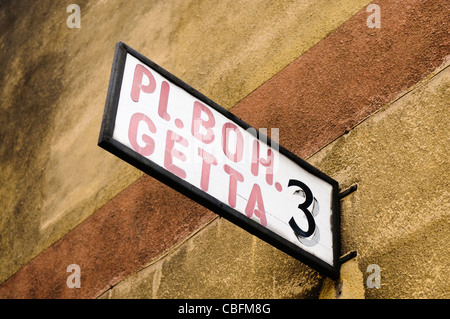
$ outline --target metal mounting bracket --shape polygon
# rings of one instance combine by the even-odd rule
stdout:
[[[352,259],[357,256],[357,251],[352,251],[348,253],[342,256],[341,256],[339,260],[341,265],[346,262]]]
[[[353,185],[347,189],[343,191],[340,193],[339,194],[339,199],[341,199],[347,196],[357,190],[357,184],[355,184]]]
[[[346,262],[352,259],[357,256],[357,251],[352,251],[344,255],[339,258],[339,262],[341,265]],[[354,184],[347,189],[339,193],[339,198],[340,200],[357,190],[357,184]]]

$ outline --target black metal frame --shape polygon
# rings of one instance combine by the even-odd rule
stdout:
[[[267,141],[267,145],[278,146],[279,152],[293,161],[307,171],[331,184],[333,188],[332,219],[333,243],[333,266],[293,244],[282,237],[242,214],[208,194],[149,160],[136,152],[116,141],[112,138],[114,129],[127,52],[143,63],[192,95],[246,130],[251,126],[170,73],[124,43],[118,42],[116,46],[107,96],[98,143],[99,146],[153,177],[214,212],[293,257],[299,260],[323,274],[335,280],[339,278],[340,266],[340,207],[338,182],[328,176],[267,137],[259,141]],[[255,129],[255,137],[265,136]]]

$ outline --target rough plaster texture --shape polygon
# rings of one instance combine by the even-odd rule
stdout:
[[[162,259],[123,281],[101,296],[103,298],[300,298],[311,298],[317,295],[323,279],[317,272],[223,219],[219,218],[205,228]],[[234,257],[230,263],[230,256]]]
[[[209,64],[210,73],[203,71],[201,60],[211,56],[202,38],[188,38],[206,26],[222,28],[213,17],[194,19],[192,14],[181,17],[177,11],[197,12],[197,4],[184,6],[188,2],[140,7],[147,20],[133,18],[140,35],[150,35],[139,39],[133,29],[119,22],[134,15],[136,2],[124,4],[113,15],[105,6],[106,2],[82,4],[82,30],[67,30],[65,9],[52,18],[50,9],[41,20],[23,19],[20,14],[29,7],[16,1],[18,7],[1,6],[1,14],[8,13],[1,44],[11,59],[2,59],[5,101],[2,105],[2,166],[2,201],[9,209],[1,220],[2,229],[12,229],[2,234],[2,271],[10,275],[30,258],[82,220],[142,174],[95,147],[106,90],[114,42],[120,39],[131,45],[227,107],[247,94],[239,90],[245,81],[257,87],[269,75],[259,69],[273,66],[269,61],[282,50],[272,46],[275,40],[265,34],[249,48],[248,64],[219,63],[222,73],[230,77],[225,82],[215,83],[215,65]],[[301,155],[320,148],[329,139],[316,139],[319,124],[328,123],[333,138],[434,69],[449,51],[444,2],[385,1],[383,8],[388,8],[381,31],[364,28],[365,9],[289,67],[236,106],[235,112],[256,127],[279,127],[280,116],[288,116],[281,127],[293,129],[281,130],[282,143]],[[113,201],[26,266],[2,287],[4,296],[94,297],[144,265],[181,239],[157,240],[155,249],[141,246],[126,250],[132,242],[152,239],[144,225],[148,217],[141,217],[139,212],[152,212],[152,202],[162,212],[169,207],[188,207],[180,197],[145,176],[124,193],[134,204],[118,197],[125,207]],[[152,296],[168,297],[169,292],[176,296],[236,296],[229,282],[242,282],[241,267],[228,276],[229,259],[220,256],[222,273],[204,266],[201,284],[216,274],[215,282],[225,285],[221,289],[205,286],[205,292],[195,291],[197,270],[186,262],[201,266],[196,257],[209,252],[198,238],[217,238],[218,229],[194,237],[194,247],[189,241],[161,260],[137,273],[142,283],[132,276],[103,296],[126,296],[125,290],[135,297]],[[412,262],[403,245],[413,250],[416,238],[403,237],[402,242],[391,249],[399,257],[394,262],[385,250],[388,244],[372,247],[383,272],[383,289],[365,291],[367,297],[401,296],[429,297],[431,288],[444,295],[448,289],[440,283],[449,275],[439,271],[441,255],[430,249]],[[317,296],[321,280],[315,273],[279,252],[268,249],[261,251],[262,256],[274,256],[275,265],[265,262],[262,268],[263,284],[259,288],[256,268],[249,262],[241,261],[254,296],[299,297]],[[355,260],[344,267],[342,282],[331,295],[361,297],[361,275],[370,261],[361,256],[356,261],[361,270],[355,271]],[[316,27],[306,27],[308,35],[318,39],[332,28],[316,14],[307,15],[315,10],[324,14],[323,8],[312,5],[301,6],[294,4],[300,17],[295,23],[317,23]],[[76,257],[83,265],[83,290],[65,290],[65,267]],[[256,247],[267,245],[258,240],[241,235],[232,227],[212,226],[229,231],[227,238],[241,238],[236,247],[227,242],[227,257],[243,254],[238,248],[250,241]],[[297,128],[298,121],[309,117],[299,115],[308,105],[305,101],[309,101],[310,116],[324,114],[332,105],[336,116],[329,122],[321,120]],[[155,16],[161,21],[181,21],[175,31],[159,30],[160,40],[148,41],[154,29],[148,27]],[[239,37],[230,37],[223,43],[217,42],[214,33],[208,35],[215,44],[208,49],[240,47],[246,43],[245,32]],[[201,218],[205,210],[192,208],[198,214],[186,222],[185,237],[207,220]],[[405,274],[397,284],[386,285],[385,281],[395,282],[395,272],[385,273],[383,263],[394,265]],[[442,239],[448,236],[445,228],[439,228],[439,234],[427,239],[441,249]],[[216,61],[235,58],[225,50],[213,53]],[[277,2],[257,10],[257,14],[281,8]],[[28,123],[14,139],[8,134],[23,123]],[[350,210],[355,197],[351,196],[342,202],[346,211]],[[418,270],[424,263],[436,270],[432,275]],[[309,37],[289,39],[306,48]],[[91,33],[85,34],[86,27],[106,36],[100,39]],[[247,25],[247,21],[230,19],[226,23]],[[23,47],[27,50],[15,57],[13,50]],[[398,222],[391,230],[404,235]],[[270,267],[275,267],[275,279],[269,280]],[[280,33],[285,23],[269,30]],[[29,42],[21,43],[23,33],[30,36]],[[371,139],[371,135],[361,137],[360,145]],[[357,231],[370,232],[368,223]],[[166,33],[179,34],[169,42]],[[314,146],[298,142],[302,140],[315,141]],[[220,250],[220,240],[210,245]],[[25,56],[25,52],[36,52],[36,57]],[[177,272],[180,262],[186,273]],[[29,26],[34,31],[31,35],[25,32]],[[120,253],[110,247],[121,246]],[[121,256],[128,262],[119,265]],[[348,120],[353,111],[359,115]],[[57,25],[59,37],[53,37]],[[97,17],[103,24],[93,24]],[[255,23],[265,23],[254,16]],[[252,16],[250,9],[242,13]],[[355,97],[353,88],[360,88]],[[347,173],[341,168],[337,175]],[[37,112],[32,119],[27,114]],[[412,124],[421,117],[410,119]],[[421,291],[425,281],[428,288]],[[437,198],[434,205],[443,203]],[[20,92],[17,99],[12,92]],[[260,112],[253,112],[256,104]],[[375,169],[375,177],[382,173]],[[178,279],[185,279],[182,287]],[[29,149],[27,141],[35,147]],[[375,250],[381,248],[379,257]],[[248,71],[248,78],[241,78]],[[144,183],[146,188],[137,190]],[[195,56],[189,56],[195,48]]]
[[[450,199],[448,189],[448,157],[450,81],[450,67],[447,67],[359,125],[348,134],[340,138],[310,158],[309,162],[340,181],[343,188],[358,183],[358,190],[342,200],[342,252],[357,250],[358,256],[343,265],[340,279],[336,282],[323,278],[314,271],[222,219],[216,220],[162,259],[124,280],[100,297],[107,298],[306,298],[314,297],[335,298],[448,298],[450,294],[448,265],[450,261],[449,241]],[[381,267],[381,288],[366,288],[367,266],[375,263]]]
[[[102,150],[96,146],[114,48],[116,41],[125,42],[228,109],[336,28],[370,1],[358,0],[324,1],[222,1],[218,4],[206,1],[77,1],[81,8],[81,29],[68,29],[66,25],[68,2],[43,1],[38,2],[20,1],[1,2],[0,7],[0,91],[1,95],[0,138],[0,200],[2,217],[0,221],[0,283],[5,280],[36,256],[140,177],[142,173]]]
[[[445,56],[450,55],[450,43],[448,19],[450,5],[449,1],[387,0],[381,2],[383,27],[379,29],[367,28],[366,21],[368,14],[364,8],[344,24],[258,88],[233,107],[233,112],[257,128],[280,128],[279,133],[280,144],[304,159],[337,138],[404,92],[443,63]]]
[[[423,83],[418,84],[416,88],[367,120],[353,130],[310,158],[310,162],[338,180],[344,188],[358,183],[358,190],[342,200],[342,248],[344,252],[356,250],[358,254],[357,261],[360,271],[364,276],[365,298],[450,298],[449,276],[450,252],[449,244],[450,232],[449,154],[448,150],[450,131],[450,67],[447,67]],[[381,288],[368,289],[365,281],[369,274],[366,267],[371,264],[378,264],[381,269]],[[364,278],[358,276],[347,285],[355,285]],[[325,287],[322,294],[328,297],[333,294]]]
[[[339,280],[334,281],[328,278],[325,279],[322,285],[319,297],[321,299],[364,299],[364,295],[365,291],[364,286],[363,275],[360,270],[356,259],[352,259],[341,266],[341,272]]]
[[[50,247],[37,256],[6,281],[0,285],[0,298],[95,298],[112,286],[129,276],[138,269],[146,266],[190,236],[217,216],[193,201],[187,201],[183,196],[178,196],[175,190],[155,182],[151,177],[145,176],[127,188]],[[70,264],[80,265],[82,280],[82,289],[69,289],[66,285],[67,274],[66,267]],[[175,199],[168,203],[167,197]]]

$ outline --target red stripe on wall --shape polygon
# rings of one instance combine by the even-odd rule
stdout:
[[[216,215],[194,202],[185,198],[172,189],[158,182],[148,176],[144,176],[130,186],[54,244],[26,265],[0,286],[0,298],[95,298],[103,292],[173,247],[213,219]],[[66,282],[70,274],[65,271],[70,264],[80,265],[81,275],[81,289],[68,288]]]
[[[450,13],[450,1],[423,1],[419,0],[397,1],[375,1],[381,7],[381,28],[368,28],[366,22],[370,14],[363,9],[333,33],[308,51],[236,105],[232,110],[237,115],[256,128],[279,128],[280,144],[303,158],[309,156],[341,135],[423,78],[443,62],[445,57],[450,54],[448,17]]]
[[[377,1],[381,8],[381,29],[369,29],[365,24],[369,14],[363,9],[334,32],[288,66],[235,106],[231,111],[255,127],[280,128],[280,144],[304,158],[338,137],[420,80],[441,64],[450,52],[448,30],[449,2],[445,0],[433,1]],[[107,289],[146,265],[213,219],[216,215],[145,175],[57,242],[39,255],[0,286],[0,298],[96,298]],[[67,274],[66,269],[69,264],[78,264],[81,269],[81,289],[69,289],[66,285]]]

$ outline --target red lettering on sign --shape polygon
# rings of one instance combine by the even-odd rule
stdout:
[[[228,158],[234,162],[238,162],[242,160],[243,156],[244,144],[244,139],[242,134],[237,126],[230,122],[228,122],[223,125],[222,130],[222,148],[224,153]],[[229,147],[229,134],[233,131],[236,135],[236,149],[234,153],[230,152]]]
[[[253,143],[253,147],[252,160],[251,171],[254,176],[258,176],[259,166],[260,162],[262,166],[266,167],[266,182],[270,185],[272,185],[273,181],[274,154],[270,147],[267,151],[267,159],[260,158],[260,145],[259,143],[256,139]]]
[[[245,209],[245,212],[248,217],[251,218],[253,214],[259,218],[262,226],[267,226],[267,222],[263,200],[261,190],[258,184],[254,184],[251,192],[249,198],[247,205]],[[254,207],[258,207],[257,209]]]
[[[215,119],[213,114],[209,108],[197,101],[194,102],[193,113],[191,131],[192,135],[202,142],[206,144],[213,142],[215,136],[212,129],[215,125]],[[202,113],[206,114],[209,117],[206,121],[201,118]],[[206,134],[202,134],[199,129],[203,126],[206,130]]]
[[[142,121],[146,123],[148,128],[151,133],[156,133],[156,128],[154,124],[151,119],[144,114],[140,113],[134,113],[131,118],[128,133],[128,138],[131,145],[134,150],[143,156],[147,156],[151,155],[154,151],[155,147],[155,143],[153,139],[149,136],[145,134],[142,135],[142,139],[146,144],[143,148],[138,144],[137,139],[139,124]]]
[[[164,167],[179,177],[185,179],[186,177],[186,172],[182,169],[174,164],[173,163],[173,157],[174,157],[182,161],[186,161],[186,157],[184,153],[174,148],[176,142],[184,146],[184,147],[188,147],[188,140],[168,129],[166,137],[166,143],[164,161]]]
[[[237,187],[237,181],[241,182],[245,181],[243,175],[229,166],[225,164],[224,167],[225,172],[230,175],[229,182],[229,189],[228,202],[231,207],[236,207]]]
[[[163,81],[161,85],[160,97],[158,111],[159,116],[165,120],[168,121],[170,120],[170,116],[167,112],[168,101],[169,97],[170,86],[168,82],[164,81]]]
[[[155,91],[156,87],[156,83],[155,79],[152,74],[147,68],[140,64],[137,64],[135,69],[131,91],[131,97],[134,102],[138,102],[139,101],[140,93],[141,90],[146,93],[152,93]],[[149,85],[142,85],[143,75],[145,74],[146,75],[149,81]]]
[[[201,181],[200,186],[202,190],[207,191],[208,191],[209,186],[210,174],[210,169],[211,165],[217,165],[218,163],[216,158],[215,157],[204,150],[200,148],[198,148],[198,154],[203,160],[202,166]]]

